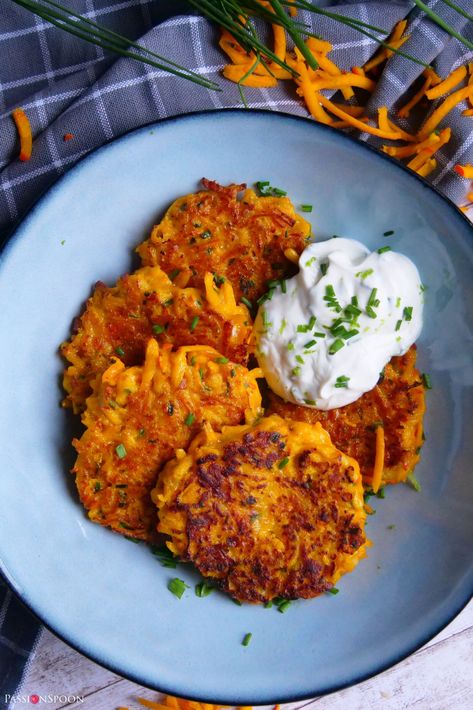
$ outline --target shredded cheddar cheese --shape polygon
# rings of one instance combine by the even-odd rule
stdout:
[[[16,126],[20,140],[20,152],[19,157],[20,161],[27,161],[31,158],[32,152],[32,142],[33,142],[31,126],[28,118],[22,108],[15,108],[11,114]]]

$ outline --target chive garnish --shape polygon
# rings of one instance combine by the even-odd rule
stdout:
[[[287,321],[283,318],[281,325],[279,329],[279,334],[281,335],[285,329],[287,325]]]
[[[209,595],[214,591],[214,587],[211,585],[207,584],[207,582],[203,581],[195,585],[195,595],[200,598],[201,598],[205,597]]]
[[[421,491],[421,486],[419,482],[414,475],[415,474],[411,471],[407,476],[407,480],[417,493]]]
[[[194,317],[191,322],[190,326],[190,330],[192,333],[195,329],[199,321],[199,316],[194,316]]]
[[[364,280],[374,272],[372,268],[371,268],[364,271],[358,272],[356,273],[356,277],[360,277],[363,281]]]
[[[310,340],[304,346],[303,345],[304,349],[309,349],[318,343],[317,342],[316,340]]]
[[[252,309],[253,307],[253,305],[251,301],[244,296],[243,295],[240,299],[240,300],[247,308]]]
[[[333,595],[334,595],[338,594],[340,590],[338,588],[334,587],[333,587],[329,589],[328,588],[327,592]]]
[[[377,294],[377,288],[373,288],[370,294],[367,304],[367,306],[378,307],[380,303],[379,299],[376,298]]]
[[[394,234],[394,230],[388,230],[383,233],[383,236],[387,237],[392,235]]]
[[[286,282],[284,279],[280,281],[281,290],[284,295],[287,291],[287,287]]]
[[[335,384],[335,388],[347,388],[350,377],[348,377],[344,375],[337,377]]]
[[[306,213],[311,213],[313,209],[313,206],[310,204],[302,204],[301,206],[301,210]]]
[[[332,355],[334,354],[344,347],[345,344],[343,340],[342,340],[338,338],[330,345],[328,353]]]
[[[310,260],[309,258],[305,264],[306,267],[309,267],[317,260],[316,257],[311,257]]]
[[[422,376],[422,381],[425,389],[432,389],[432,384],[430,375],[427,373],[423,373]]]
[[[229,362],[229,358],[222,356],[219,357],[214,359],[214,363],[215,362],[218,364],[226,364]]]
[[[289,462],[289,457],[286,457],[281,460],[280,460],[278,464],[278,468],[282,470]]]
[[[226,282],[226,277],[222,275],[214,274],[213,279],[214,282],[217,287],[219,287],[224,283]]]
[[[174,569],[177,567],[178,561],[173,554],[166,545],[151,545],[150,548],[151,552],[157,559],[162,566],[167,568]]]
[[[179,599],[181,599],[185,591],[189,586],[182,580],[178,578],[172,578],[168,583],[167,587],[170,592]]]
[[[334,285],[328,284],[325,289],[325,294],[323,300],[327,302],[328,307],[333,309],[337,312],[341,312],[342,309],[340,305],[337,300],[333,286]]]
[[[277,608],[280,613],[285,613],[291,604],[291,600],[281,600],[278,604]]]
[[[301,371],[301,367],[299,366],[297,366],[291,370],[291,376],[296,377],[298,377],[299,376]]]
[[[186,426],[190,426],[194,423],[195,419],[195,415],[191,412],[189,412],[184,422],[184,423]]]
[[[117,455],[120,459],[122,459],[126,457],[127,453],[125,446],[121,443],[116,446],[115,450]]]
[[[371,306],[367,306],[366,309],[366,313],[369,317],[373,319],[377,318],[377,314],[376,313]]]
[[[174,279],[178,276],[181,271],[180,269],[176,268],[169,273],[168,278],[171,280],[169,281],[174,281]]]
[[[242,602],[234,598],[232,598],[231,601],[238,606],[242,606]]]
[[[165,307],[169,307],[169,306],[173,305],[174,302],[172,298],[169,299],[165,301],[164,301],[162,305]]]
[[[313,332],[313,336],[316,337],[325,338],[326,336],[326,334],[319,332]]]
[[[125,354],[125,352],[122,347],[119,346],[115,348],[115,350],[116,354],[120,357],[123,357]]]
[[[303,363],[305,362],[301,355],[296,355],[295,358],[296,361],[301,364],[305,364]]]
[[[403,317],[405,321],[411,321],[412,319],[412,314],[413,308],[412,306],[408,306],[403,309]]]
[[[99,492],[101,489],[101,483],[98,481],[96,481],[94,487],[94,492]]]
[[[398,331],[400,328],[402,324],[402,320],[399,320],[396,322],[395,331]]]
[[[286,347],[288,351],[293,351],[295,347],[295,346],[293,342],[289,342]]]
[[[154,334],[158,335],[164,332],[165,329],[164,326],[163,326],[159,324],[156,324],[152,326],[152,330]]]
[[[304,333],[308,332],[310,329],[309,325],[307,324],[303,324],[305,325],[298,325],[296,330],[298,331],[296,332]]]
[[[377,248],[377,252],[378,254],[382,254],[393,250],[392,249],[390,246],[385,246],[378,249]]]
[[[246,647],[247,646],[248,646],[252,637],[252,633],[246,633],[242,641],[242,645]]]
[[[327,272],[328,268],[328,264],[324,262],[320,264],[320,269],[323,277],[324,276],[325,276]]]
[[[287,195],[287,191],[281,189],[273,186],[272,191],[275,196],[285,196]]]
[[[304,398],[304,403],[307,405],[314,406],[316,405],[316,401],[312,399]]]

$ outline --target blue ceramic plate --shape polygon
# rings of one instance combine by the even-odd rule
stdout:
[[[472,306],[473,242],[471,227],[457,209],[410,172],[344,135],[313,122],[274,113],[229,111],[186,116],[135,131],[88,156],[55,185],[30,213],[4,251],[0,266],[0,393],[0,547],[1,569],[19,595],[53,630],[87,656],[142,684],[178,695],[241,705],[286,701],[313,696],[357,682],[392,665],[429,640],[461,610],[472,592],[473,479],[471,474],[473,413]],[[191,586],[180,601],[165,588],[175,571],[161,567],[148,550],[88,521],[77,499],[69,469],[72,461],[71,420],[59,406],[61,362],[57,345],[68,336],[72,322],[97,279],[110,283],[133,265],[132,250],[176,196],[197,190],[202,176],[224,183],[264,180],[287,190],[296,205],[314,204],[311,218],[317,238],[341,235],[360,240],[372,249],[388,244],[413,258],[427,287],[424,330],[419,342],[419,368],[431,375],[433,389],[427,393],[426,442],[417,473],[422,493],[404,485],[389,488],[385,500],[376,500],[377,514],[368,520],[368,533],[374,544],[365,560],[339,583],[340,594],[294,603],[286,612],[236,604],[219,592],[201,600],[192,592],[197,575],[184,566],[177,574]],[[254,635],[247,648],[240,644],[247,631]]]

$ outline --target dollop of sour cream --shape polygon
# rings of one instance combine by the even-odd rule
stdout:
[[[393,356],[404,354],[419,336],[422,326],[423,288],[417,268],[409,258],[386,247],[373,252],[357,241],[343,238],[334,238],[309,245],[300,256],[298,274],[292,278],[278,283],[260,306],[255,323],[258,361],[272,390],[287,401],[324,410],[348,405],[375,386],[384,367]]]

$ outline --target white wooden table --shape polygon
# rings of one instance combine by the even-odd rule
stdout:
[[[473,710],[473,600],[450,625],[415,654],[391,669],[363,683],[327,696],[281,706],[283,710],[295,710],[303,707],[308,710],[370,710],[377,708],[384,710],[401,710],[413,708],[417,710]],[[27,671],[19,695],[32,695],[80,696],[76,702],[55,702],[36,705],[53,710],[65,707],[87,710],[114,710],[122,705],[132,710],[143,709],[136,701],[137,696],[158,700],[159,695],[124,679],[102,668],[79,654],[47,631],[43,629],[35,655]],[[13,707],[17,709],[24,708],[26,704],[18,702]]]

